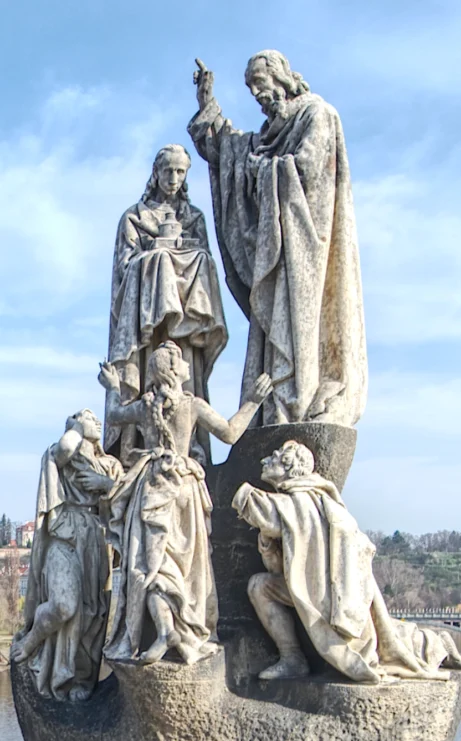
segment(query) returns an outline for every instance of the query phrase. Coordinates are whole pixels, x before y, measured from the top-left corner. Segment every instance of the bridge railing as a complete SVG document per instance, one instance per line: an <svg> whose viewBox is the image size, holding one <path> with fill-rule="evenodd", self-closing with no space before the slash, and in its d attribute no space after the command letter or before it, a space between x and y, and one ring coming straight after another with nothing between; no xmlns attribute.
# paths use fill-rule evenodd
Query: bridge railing
<svg viewBox="0 0 461 741"><path fill-rule="evenodd" d="M410 610L396 609L389 610L391 616L398 619L421 620L430 619L434 620L461 621L461 611L453 608L426 608L424 609L414 609Z"/></svg>

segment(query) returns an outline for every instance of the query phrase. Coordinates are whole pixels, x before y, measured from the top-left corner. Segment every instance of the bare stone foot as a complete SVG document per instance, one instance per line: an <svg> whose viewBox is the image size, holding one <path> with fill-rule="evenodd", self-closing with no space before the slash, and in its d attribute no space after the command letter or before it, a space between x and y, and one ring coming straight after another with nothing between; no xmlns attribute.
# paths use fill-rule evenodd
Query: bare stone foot
<svg viewBox="0 0 461 741"><path fill-rule="evenodd" d="M69 697L70 701L75 702L85 701L89 699L92 693L89 689L78 686L72 688L69 692Z"/></svg>
<svg viewBox="0 0 461 741"><path fill-rule="evenodd" d="M155 663L161 660L168 649L179 645L181 641L179 633L175 631L171 631L167 636L163 635L158 637L149 649L140 655L140 660L145 663L150 664Z"/></svg>
<svg viewBox="0 0 461 741"><path fill-rule="evenodd" d="M259 674L259 678L264 680L283 679L291 679L304 677L310 674L309 666L304 656L296 654L296 655L281 658L276 664L264 670Z"/></svg>
<svg viewBox="0 0 461 741"><path fill-rule="evenodd" d="M201 648L200 654L201 653L203 658L206 658L212 655L216 654L219 649L219 645L217 643L211 642L206 642Z"/></svg>
<svg viewBox="0 0 461 741"><path fill-rule="evenodd" d="M27 659L29 655L24 646L24 638L12 645L11 652L11 657L15 663L21 663Z"/></svg>

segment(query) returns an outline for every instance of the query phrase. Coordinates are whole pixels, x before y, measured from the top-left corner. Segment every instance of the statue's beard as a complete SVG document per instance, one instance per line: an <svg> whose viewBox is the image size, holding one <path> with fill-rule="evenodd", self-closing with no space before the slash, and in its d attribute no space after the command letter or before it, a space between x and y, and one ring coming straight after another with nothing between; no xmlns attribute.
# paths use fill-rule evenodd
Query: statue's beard
<svg viewBox="0 0 461 741"><path fill-rule="evenodd" d="M288 118L288 104L286 92L282 86L274 89L273 93L263 93L257 97L259 103L264 114L269 120L273 120L277 116L283 119Z"/></svg>

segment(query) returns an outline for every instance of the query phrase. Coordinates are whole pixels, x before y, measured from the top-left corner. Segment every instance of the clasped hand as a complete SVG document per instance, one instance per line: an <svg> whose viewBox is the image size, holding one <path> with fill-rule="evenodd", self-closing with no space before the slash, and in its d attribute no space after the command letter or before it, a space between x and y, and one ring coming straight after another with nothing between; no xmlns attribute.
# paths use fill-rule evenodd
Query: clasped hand
<svg viewBox="0 0 461 741"><path fill-rule="evenodd" d="M100 491L107 492L112 488L113 482L110 478L92 471L81 471L76 474L76 482L81 485L84 490L90 492L96 492Z"/></svg>

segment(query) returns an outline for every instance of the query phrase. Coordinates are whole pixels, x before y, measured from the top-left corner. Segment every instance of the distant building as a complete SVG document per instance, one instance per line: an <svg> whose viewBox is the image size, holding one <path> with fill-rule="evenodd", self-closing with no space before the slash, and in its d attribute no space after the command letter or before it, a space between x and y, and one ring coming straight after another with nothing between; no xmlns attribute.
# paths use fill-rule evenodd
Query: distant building
<svg viewBox="0 0 461 741"><path fill-rule="evenodd" d="M20 567L19 590L19 597L26 597L29 569L29 565Z"/></svg>
<svg viewBox="0 0 461 741"><path fill-rule="evenodd" d="M28 547L29 543L31 546L34 536L35 528L35 524L33 521L29 521L20 526L16 528L16 543L19 548L23 548Z"/></svg>

